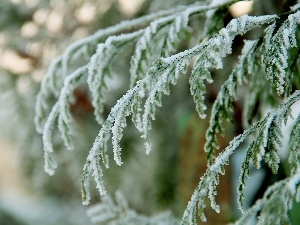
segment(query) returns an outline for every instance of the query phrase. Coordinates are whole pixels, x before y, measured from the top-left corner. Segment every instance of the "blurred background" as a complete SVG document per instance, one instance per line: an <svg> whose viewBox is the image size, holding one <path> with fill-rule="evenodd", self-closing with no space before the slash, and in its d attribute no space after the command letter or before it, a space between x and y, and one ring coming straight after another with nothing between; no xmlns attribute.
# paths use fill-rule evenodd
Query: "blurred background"
<svg viewBox="0 0 300 225"><path fill-rule="evenodd" d="M49 177L43 170L43 159L42 136L35 131L35 127L33 122L35 97L40 87L40 83L52 59L62 53L67 46L77 40L87 36L99 29L114 25L122 20L131 18L140 8L144 1L128 1L102 0L98 1L90 0L74 0L70 1L52 0L2 0L0 6L0 172L0 225L37 224L92 224L86 214L86 207L82 207L80 188L81 174L83 163L99 127L91 124L85 126L92 128L92 132L82 133L80 146L84 152L75 152L73 156L64 151L64 146L57 135L56 150L76 160L72 166L67 159L61 163L61 168L55 177ZM92 116L90 105L83 90L77 90L79 105L73 107L79 117ZM97 195L95 201L100 201ZM87 123L82 120L82 124Z"/></svg>
<svg viewBox="0 0 300 225"><path fill-rule="evenodd" d="M41 82L51 61L57 56L63 53L66 47L75 41L88 36L98 30L115 24L125 19L129 19L162 9L168 9L177 5L193 3L192 0L181 1L177 0L161 1L155 0L12 0L1 0L0 9L0 225L59 224L66 225L92 224L86 213L86 208L81 203L80 183L82 170L88 152L100 128L95 121L87 87L83 86L74 91L75 100L70 107L75 119L76 133L76 148L71 152L67 151L56 129L54 138L55 153L59 163L58 169L55 175L50 177L44 171L42 136L36 132L33 120L35 100ZM182 76L176 88L172 87L172 95L164 98L164 105L159 111L153 130L154 149L149 157L145 155L143 145L139 139L139 134L131 123L126 128L122 142L125 165L120 168L111 163L111 169L103 172L107 188L112 194L117 190L121 190L129 202L129 205L139 213L150 215L162 210L171 209L175 216L180 218L193 192L206 168L206 158L203 148L208 120L200 120L194 110L194 104L189 92L188 79ZM234 168L227 168L226 176L222 176L220 188L222 193L218 201L224 210L218 215L213 212L208 212L208 224L222 224L233 220L238 214L235 208L234 198L235 192L233 175L238 176ZM220 19L211 34L224 26L233 18L246 13L263 14L283 12L288 6L282 2L269 0L253 9L251 3L219 12ZM114 76L121 81L129 79L130 56L133 48L127 52L123 52L114 63ZM179 51L198 44L199 27L204 27L203 16L191 19L191 27L196 29L180 44ZM223 73L228 73L236 60L245 37L237 37L234 43L236 52L226 59L228 67L221 71L213 71L213 76ZM105 114L127 90L126 82L119 84L112 91L112 96L106 104ZM226 124L228 132L220 141L221 149L225 148L230 140L243 130L239 125ZM207 103L210 108L223 79L208 87ZM242 102L237 102L235 106L236 113L233 118L240 124ZM249 193L248 205L260 186L255 185ZM99 202L97 191L93 188L92 204ZM264 174L253 175L259 180L263 180ZM277 179L286 176L282 172Z"/></svg>

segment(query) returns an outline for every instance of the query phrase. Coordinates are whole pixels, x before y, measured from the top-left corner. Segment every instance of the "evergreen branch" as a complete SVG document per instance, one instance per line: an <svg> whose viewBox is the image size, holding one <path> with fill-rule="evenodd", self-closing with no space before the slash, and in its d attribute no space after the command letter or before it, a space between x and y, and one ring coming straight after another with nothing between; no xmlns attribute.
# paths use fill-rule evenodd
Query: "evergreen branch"
<svg viewBox="0 0 300 225"><path fill-rule="evenodd" d="M214 195L216 194L215 185L219 183L219 178L218 173L222 171L222 167L229 161L229 157L240 144L245 141L248 136L250 135L261 126L262 122L260 121L253 124L250 128L246 130L240 135L234 138L229 144L230 145L223 150L218 156L213 164L209 167L207 169L206 173L202 176L199 184L195 190L187 207L184 213L181 224L196 224L196 215L197 201L198 203L198 212L200 217L202 221L207 221L203 211L206 206L205 198L208 194L211 201L211 205L214 210L219 211L219 206L215 204Z"/></svg>
<svg viewBox="0 0 300 225"><path fill-rule="evenodd" d="M263 38L265 40L261 46L272 46L271 39L274 40L277 38L272 35L277 26L277 20L267 28L265 35L261 38L252 46L248 50L246 46L245 47L249 52L243 50L241 55L239 64L234 69L228 80L222 86L217 98L214 103L212 110L210 124L206 134L207 142L205 146L205 150L208 154L208 166L212 163L215 157L215 153L214 148L218 149L218 145L216 133L224 134L224 131L221 124L223 119L231 120L229 112L233 111L232 103L235 98L235 94L237 83L236 79L238 79L240 85L242 83L242 79L247 77L243 74L247 72L253 74L255 54L254 51L257 46L258 41ZM280 33L284 33L286 37L285 38L285 47L279 47L283 50L289 48L291 46L295 46L296 42L295 37L295 31L296 25L294 13L288 16L288 20L291 21L288 28L290 29L284 28L284 32L277 32ZM259 92L257 86L260 86L259 82L256 82L256 84L250 92L249 97L245 106L246 110L244 112L244 124L248 124L247 119L250 110L253 106ZM271 54L269 50L265 50L262 56L263 60L271 57L274 58L274 54ZM276 135L276 131L272 130L272 134ZM263 65L269 65L265 61ZM246 65L249 68L246 71ZM235 73L240 73L237 75L233 74ZM273 155L269 157L276 157ZM287 68L287 62L285 61ZM203 87L204 91L205 89L204 85ZM288 57L286 53L286 58ZM214 59L216 57L211 57ZM219 62L220 66L222 64ZM267 78L268 80L268 73Z"/></svg>
<svg viewBox="0 0 300 225"><path fill-rule="evenodd" d="M292 207L293 203L293 200L296 196L296 201L300 203L300 198L298 198L300 190L299 188L300 182L300 173L297 173L288 178L287 178L276 183L269 187L265 193L262 199L257 200L255 204L242 215L234 224L238 225L249 224L250 220L256 217L259 212L259 215L257 224L261 225L286 224L290 224L288 212Z"/></svg>
<svg viewBox="0 0 300 225"><path fill-rule="evenodd" d="M73 145L71 139L72 135L70 131L70 121L72 121L72 117L69 110L69 102L70 96L79 81L81 77L87 69L86 66L78 69L66 78L63 89L62 90L59 99L53 107L50 113L44 126L43 133L44 156L45 160L45 171L51 175L53 175L56 168L57 168L57 164L52 156L53 148L52 139L52 135L56 119L58 118L58 127L62 134L62 137L68 149L72 149Z"/></svg>
<svg viewBox="0 0 300 225"><path fill-rule="evenodd" d="M196 58L189 79L190 91L196 105L196 110L200 118L205 118L205 104L206 82L213 82L210 70L223 68L223 58L230 54L234 38L262 25L268 25L263 36L256 41L246 41L238 62L219 92L212 109L209 127L206 133L205 151L208 156L208 167L195 190L182 218L181 224L196 224L196 210L203 221L207 221L203 210L206 206L206 198L210 199L211 207L217 212L221 212L215 198L219 181L219 174L223 175L225 171L224 166L228 164L230 155L251 135L255 133L256 138L249 145L242 163L238 189L238 200L239 208L243 213L243 204L245 181L246 177L250 177L250 161L259 169L263 159L275 174L278 170L280 158L278 153L282 147L282 123L286 124L291 114L291 105L300 99L299 89L289 96L292 86L292 75L287 74L287 70L296 67L298 54L290 57L297 44L298 35L297 30L300 18L300 4L292 7L292 11L279 15L253 17L245 15L230 22L227 26L211 37L212 25L204 31L202 38L210 38L191 48L176 54L181 35L190 29L189 22L192 16L206 13L206 19L214 18L217 11L237 1L233 0L212 0L210 5L204 6L199 3L159 12L133 20L123 22L117 25L97 32L93 35L69 46L64 53L52 62L37 97L35 123L38 131L43 133L45 169L50 175L54 174L57 164L52 155L53 151L52 135L56 120L58 117L58 126L68 150L73 147L72 138L70 103L74 89L82 79L86 79L92 94L92 103L95 109L95 117L102 126L90 150L84 166L81 183L83 204L89 204L90 198L89 183L91 173L94 177L100 196L106 195L101 160L105 167L109 168L108 141L112 141L114 160L118 166L122 165L122 149L120 144L127 121L127 117L131 116L134 124L144 141L147 155L151 150L150 131L152 127L152 122L156 117L157 107L162 107L162 95L169 95L171 84L176 85L180 75L186 73L191 61ZM299 114L290 134L290 151L291 177L279 182L268 189L263 198L245 213L237 223L242 225L261 210L258 225L266 221L274 223L289 223L287 212L291 208L293 198L300 202L299 147L300 118ZM130 88L117 102L103 122L102 114L106 99L107 79L110 75L112 62L118 54L130 44L136 42L135 50L130 63ZM159 224L166 220L173 225L179 223L171 217L163 216L151 217L141 216L129 208L127 202L121 194L116 194L116 202L108 196L92 214L93 220L110 224L127 223L140 223ZM237 98L237 86L242 85L243 80L248 81L250 88L249 98L246 102L243 114L243 121L246 126L253 124L241 134L235 137L223 151L216 157L215 149L218 149L217 133L223 134L225 130L222 124L223 119L232 120L233 103ZM275 108L256 123L252 123L255 106L260 96L264 97L261 104L270 103L274 98L268 82L280 97L287 90L286 98ZM50 112L49 99L54 96L57 100ZM266 74L266 78L257 73L261 66ZM276 210L283 215L277 218L272 214ZM83 65L79 65L74 62L81 57ZM260 57L261 65L256 61ZM272 100L265 100L271 96Z"/></svg>
<svg viewBox="0 0 300 225"><path fill-rule="evenodd" d="M104 29L98 31L92 35L83 39L77 41L67 47L64 53L53 60L50 65L46 76L42 82L40 91L37 96L35 120L36 128L38 132L42 133L45 121L46 121L49 108L48 103L48 99L53 95L58 96L62 87L63 81L68 74L71 73L71 65L70 67L71 60L75 61L74 56L79 57L82 55L78 53L85 52L83 53L87 54L87 49L92 49L88 55L92 54L97 45L102 42L106 40L110 36L118 34L122 32L128 31L142 27L146 26L152 21L160 17L168 16L169 15L184 10L190 6L180 6L176 8L168 10L164 10L141 17L137 19L127 21L123 21L117 25Z"/></svg>
<svg viewBox="0 0 300 225"><path fill-rule="evenodd" d="M55 160L53 159L52 154L53 151L52 136L55 121L58 115L58 111L59 105L57 102L53 107L48 117L44 127L43 138L44 152L45 166L44 168L46 172L50 175L53 175L56 168L57 168L57 164Z"/></svg>
<svg viewBox="0 0 300 225"><path fill-rule="evenodd" d="M146 26L152 21L160 17L165 17L171 14L175 14L181 12L189 12L189 15L206 11L215 8L225 5L202 6L198 3L188 6L182 6L169 10L164 10L135 19L134 20L124 21L114 26L101 30L90 36L73 43L67 47L66 51L51 62L46 76L41 85L41 89L37 96L36 107L35 122L37 131L41 133L43 132L43 127L46 120L49 108L48 104L48 100L53 93L57 97L58 97L62 88L62 85L64 80L68 74L72 73L70 64L71 60L75 61L74 56L79 57L81 56L80 52L83 52L87 55L92 54L85 52L89 49L94 49L98 46L96 53L92 56L89 69L89 78L88 80L92 90L94 90L95 97L93 100L96 118L100 124L102 121L101 113L103 109L102 105L104 100L101 100L103 95L103 87L105 88L104 78L101 73L106 73L109 65L107 61L103 68L100 63L100 73L98 74L99 78L94 78L94 71L99 65L95 62L99 56L105 57L107 55L102 55L101 49L106 47L108 50L112 50L110 44L120 41L122 43L123 39L132 38L134 39L143 31L139 29L136 33L125 35L119 37L112 36L119 33L135 29ZM116 54L120 49L116 48L115 51L109 54L110 59L114 58ZM101 80L95 84L98 88L93 87L92 82L94 79ZM109 36L111 38L103 45L98 43L106 40ZM226 5L236 1L230 1L230 3L227 2ZM134 40L129 40L130 42Z"/></svg>
<svg viewBox="0 0 300 225"><path fill-rule="evenodd" d="M191 92L196 103L196 107L200 117L205 118L204 110L207 108L204 104L204 95L206 91L204 81L212 82L212 80L208 68L215 67L219 69L222 65L221 59L231 52L231 45L235 35L242 34L255 27L260 26L265 23L271 23L277 16L253 17L249 17L245 15L242 17L231 21L227 26L228 27L222 29L217 36L204 43L169 57L160 59L155 62L153 67L149 69L148 73L151 77L147 83L147 89L149 90L150 94L145 104L145 109L143 117L143 137L145 140L147 152L150 152L150 148L151 146L148 133L151 128L150 119L154 120L155 107L161 105L161 93L169 94L168 86L171 81L174 85L175 84L180 73L184 73L187 66L192 57L198 56L198 58L194 65L190 80Z"/></svg>
<svg viewBox="0 0 300 225"><path fill-rule="evenodd" d="M167 16L174 13L179 12L185 9L190 6L180 6L173 9L168 10L164 10L141 17L133 20L123 21L116 25L109 27L105 29L102 29L90 36L80 40L68 46L66 50L63 55L62 61L63 73L65 77L68 73L68 64L72 55L73 55L79 50L85 46L92 46L89 48L95 49L98 43L103 41L108 37L124 32L137 29L148 25L152 21L158 18Z"/></svg>
<svg viewBox="0 0 300 225"><path fill-rule="evenodd" d="M247 150L246 156L241 166L241 172L239 180L238 191L238 202L240 210L243 212L242 202L244 197L243 190L245 186L245 178L250 176L250 172L249 168L250 160L252 160L253 164L258 168L260 168L260 163L263 158L272 170L273 173L277 173L279 161L280 161L278 154L282 145L282 138L281 125L285 120L287 114L292 104L300 99L300 92L296 91L295 93L285 100L283 102L278 108L270 112L266 116L262 121L256 139L252 142Z"/></svg>
<svg viewBox="0 0 300 225"><path fill-rule="evenodd" d="M208 6L196 6L189 7L181 12L153 21L145 30L144 34L139 40L136 46L135 52L131 60L131 66L130 70L131 76L131 87L133 87L136 82L141 79L145 76L146 72L149 68L149 63L153 62L153 58L158 58L161 56L168 57L170 52L174 51L175 42L178 42L179 34L182 33L188 29L188 23L191 16L199 14L216 8L223 7L236 1L225 1L218 4L211 4ZM154 39L155 36L159 36L157 38ZM151 49L153 45L155 48ZM162 30L161 33L158 31ZM158 44L157 43L157 42L162 42ZM157 49L157 44L159 47Z"/></svg>
<svg viewBox="0 0 300 225"><path fill-rule="evenodd" d="M288 67L288 49L297 46L296 35L297 22L299 21L300 17L300 13L299 9L295 13L289 14L287 18L281 25L281 18L275 23L268 27L266 34L264 38L264 44L261 46L262 56L261 58L262 64L266 73L266 77L267 79L276 91L278 95L282 95L285 89L284 86L287 79L286 75L286 71Z"/></svg>
<svg viewBox="0 0 300 225"><path fill-rule="evenodd" d="M260 98L264 101L267 94L262 93L267 90L266 89L266 83L265 78L262 77L260 71L257 71L257 73L251 73L252 75L250 79L249 86L249 90L246 95L245 100L243 107L242 119L243 127L247 128L251 125L251 121L255 121L255 115L258 105L257 105Z"/></svg>
<svg viewBox="0 0 300 225"><path fill-rule="evenodd" d="M117 103L112 109L107 119L104 123L97 137L89 154L84 171L84 177L87 178L91 170L92 162L95 155L101 154L106 166L108 166L107 162L108 156L106 155L107 147L107 142L112 135L112 139L114 155L114 158L118 166L122 164L121 157L121 148L119 143L122 137L122 132L126 125L126 117L137 111L139 114L142 109L136 106L141 106L141 101L146 91L149 91L149 97L147 98L144 106L145 108L142 120L142 125L143 133L142 137L145 141L146 151L149 154L151 150L151 145L148 132L151 128L150 119L154 119L156 106L161 105L161 101L162 93L167 94L169 93L169 83L176 84L179 74L185 71L190 60L194 56L198 54L203 55L204 53L209 54L209 50L210 43L213 47L216 43L220 50L223 58L228 50L228 46L224 46L226 50L222 50L221 43L216 37L203 44L198 45L193 48L167 58L163 58L156 60L143 80L138 81L136 86L128 91ZM253 17L244 16L234 20L225 28L221 30L219 39L223 40L229 37L228 35L231 34L230 43L233 39L233 35L241 34L257 26L273 21L277 16L265 16L257 18ZM207 66L211 66L210 62ZM130 110L136 110L133 112Z"/></svg>
<svg viewBox="0 0 300 225"><path fill-rule="evenodd" d="M255 27L258 27L264 24L273 22L276 18L276 16L252 17L245 15L237 19L233 19L225 28L221 29L219 33L213 38L208 41L202 45L199 45L190 50L192 52L197 52L198 58L195 63L190 77L191 93L193 95L196 105L196 109L198 113L201 118L205 118L206 116L204 112L206 108L204 101L204 95L206 92L204 81L212 82L212 79L210 75L209 68L214 68L219 69L223 67L222 58L231 52L231 47L233 39L236 35L243 34ZM181 53L184 54L185 52Z"/></svg>
<svg viewBox="0 0 300 225"><path fill-rule="evenodd" d="M50 90L53 89L53 85L50 84L56 79L52 79L52 82L50 81L53 74L58 72L56 67L59 65L62 58L61 56L60 56L55 59L54 59L49 67L46 77L43 80L41 84L41 88L38 94L36 99L35 112L35 116L34 121L36 126L37 132L42 133L44 128L44 124L47 118L47 112L49 108L48 103L48 98L52 95L49 93L53 92Z"/></svg>
<svg viewBox="0 0 300 225"><path fill-rule="evenodd" d="M167 94L169 93L169 83L176 84L178 78L180 73L185 71L189 62L192 57L192 54L186 51L184 56L181 52L178 59L176 55L168 58L163 58L156 60L148 71L145 77L137 82L136 86L129 90L117 103L112 109L106 120L105 120L99 133L88 156L84 170L83 183L87 182L88 174L93 170L91 169L95 155L100 155L106 167L108 167L107 142L111 136L113 145L114 159L119 167L122 163L121 158L121 151L120 142L123 130L126 126L126 117L132 114L137 113L133 116L133 120L138 130L142 129L143 133L142 137L145 139L146 153L150 154L151 146L148 131L151 129L150 118L154 119L155 109L156 106L161 104L162 93ZM212 9L212 7L200 7L193 6L189 13L189 15L204 11L205 10ZM253 22L258 26L273 19L274 15L269 17L264 17ZM146 91L149 91L149 96L144 104L145 109L142 120L140 112L141 112L142 100L145 96ZM199 53L200 49L195 49L190 50L194 55ZM245 27L247 18L243 18L243 32L245 32ZM88 192L85 184L83 193ZM143 121L141 126L138 121ZM221 7L217 5L213 7ZM246 29L251 29L250 27Z"/></svg>
<svg viewBox="0 0 300 225"><path fill-rule="evenodd" d="M92 57L90 63L88 67L89 72L87 81L91 90L93 99L92 103L95 109L94 113L99 124L103 122L102 114L103 110L103 105L105 102L105 97L104 90L107 89L107 85L105 79L110 76L110 66L112 61L119 52L130 43L136 40L145 30L139 30L132 33L119 35L117 36L112 36L107 39L105 43L102 43L98 45L96 53Z"/></svg>
<svg viewBox="0 0 300 225"><path fill-rule="evenodd" d="M116 162L119 167L122 163L121 158L121 148L119 143L122 136L122 132L126 124L126 117L130 115L133 103L138 101L140 89L142 85L140 80L135 87L127 92L122 98L118 100L117 104L112 108L110 113L107 118L104 122L100 131L95 140L92 148L89 153L84 169L82 180L83 203L88 205L89 199L89 175L93 169L98 169L92 166L97 164L95 161L98 161L100 157L107 169L109 165L107 151L107 142L110 138L112 133L113 135L112 140L113 144L114 158ZM103 183L99 182L102 186L101 189L105 190ZM94 178L99 180L101 179L96 177ZM103 195L104 191L99 194ZM96 158L97 154L100 156Z"/></svg>
<svg viewBox="0 0 300 225"><path fill-rule="evenodd" d="M214 103L212 107L211 115L210 120L210 124L206 132L206 141L204 149L207 154L208 161L208 165L212 164L215 157L215 153L214 149L218 149L219 147L217 139L217 133L224 134L224 129L222 126L222 122L224 118L232 122L232 118L230 114L233 110L232 102L237 99L236 94L237 85L242 85L242 80L246 79L247 70L246 69L248 56L249 57L253 56L257 41L246 41L244 47L240 56L238 64L235 67L227 80L222 86Z"/></svg>
<svg viewBox="0 0 300 225"><path fill-rule="evenodd" d="M290 135L289 146L289 156L288 161L291 165L291 174L293 175L297 173L299 173L300 169L300 150L299 152L300 146L299 138L300 130L300 114L298 114L298 116L294 124Z"/></svg>
<svg viewBox="0 0 300 225"><path fill-rule="evenodd" d="M131 59L130 76L130 87L133 88L137 81L141 79L145 76L146 72L149 68L150 63L156 58L160 57L163 47L162 45L167 38L166 35L166 31L171 30L169 27L176 17L176 13L175 15L171 15L154 21L146 28L143 34L136 44L135 51Z"/></svg>
<svg viewBox="0 0 300 225"><path fill-rule="evenodd" d="M71 138L72 138L72 134L70 124L73 119L71 114L69 105L71 97L75 88L76 88L80 80L87 72L87 66L82 66L84 67L79 68L73 72L73 73L66 77L63 88L62 88L58 101L60 107L59 108L58 127L60 131L62 134L62 140L63 138L65 144L68 149L73 149L73 144Z"/></svg>
<svg viewBox="0 0 300 225"><path fill-rule="evenodd" d="M206 206L205 199L207 195L211 202L211 207L217 212L221 211L219 207L215 201L215 196L217 193L216 189L219 182L219 173L224 174L223 166L227 164L229 157L246 138L251 134L257 130L266 135L269 127L276 115L281 118L292 104L300 99L300 91L297 91L287 99L276 109L267 114L267 116L261 120L253 124L250 128L246 130L240 135L234 138L224 150L216 158L213 164L209 167L207 169L205 173L201 178L200 182L193 194L191 200L188 204L187 208L184 213L181 224L196 224L196 208L198 208L198 212L200 217L202 221L206 221L205 215L203 211ZM241 200L243 195L242 190L245 184L244 180L243 180L245 176L249 176L249 160L250 160L247 156L251 158L254 162L258 158L258 154L262 152L261 148L264 144L268 142L268 137L265 136L263 140L255 141L251 144L247 151L247 155L242 165L242 170L240 178L240 184L238 190L240 209L242 204ZM252 147L257 144L256 148ZM278 163L273 161L272 161L272 163Z"/></svg>

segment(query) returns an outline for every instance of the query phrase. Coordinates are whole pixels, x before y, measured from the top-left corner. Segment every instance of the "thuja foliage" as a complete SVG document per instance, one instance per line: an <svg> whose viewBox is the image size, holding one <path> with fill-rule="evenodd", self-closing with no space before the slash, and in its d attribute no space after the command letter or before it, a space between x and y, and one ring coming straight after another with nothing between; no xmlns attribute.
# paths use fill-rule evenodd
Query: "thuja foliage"
<svg viewBox="0 0 300 225"><path fill-rule="evenodd" d="M230 157L243 142L247 147L245 157L240 166L240 177L237 189L237 199L242 215L235 224L245 224L257 216L258 224L289 224L288 212L292 207L293 200L300 201L300 168L299 133L300 115L298 110L292 112L292 105L300 100L299 79L299 38L300 4L291 5L289 10L280 14L251 16L247 15L232 19L227 25L222 28L225 9L237 1L233 0L198 1L191 5L179 6L123 22L99 31L88 37L71 44L62 55L53 60L37 97L35 123L38 131L43 133L45 171L53 175L57 166L52 141L53 130L57 123L67 149L73 149L73 118L69 107L73 100L74 89L86 82L88 86L96 120L102 126L87 156L82 175L82 204L90 204L90 174L94 177L100 195L105 196L107 192L103 175L103 167L108 169L110 164L109 153L112 147L115 164L123 166L121 141L129 116L144 142L147 155L152 151L151 133L152 125L163 103L163 95L172 95L170 87L178 85L178 79L182 76L189 81L191 97L194 101L196 110L200 118L205 118L207 106L205 98L207 91L207 84L219 80L223 82L212 105L204 150L207 154L207 168L192 196L181 219L181 224L196 224L198 215L202 221L206 221L204 210L209 200L213 209L219 213L220 208L215 199L219 182L219 176L224 174ZM274 173L278 172L283 136L282 129L289 119L294 120L289 139L288 160L290 173L287 178L269 186L263 197L250 208L244 211L243 203L245 183L250 174L251 163L259 169L264 161ZM158 224L162 223L176 224L174 218L167 215L157 216L152 218L140 216L129 208L123 196L119 192L116 196L116 204L111 197L104 197L103 203L90 214L98 214L92 218L96 221L115 221L111 224L123 224L119 217L126 218L130 224ZM114 76L112 69L115 57L134 48L130 59L130 83L127 91L115 104L107 114L104 109L112 83L108 79ZM244 97L243 120L244 131L233 139L226 148L219 152L218 135L226 132L223 120L233 121L234 102ZM254 30L260 34L244 42L243 47L229 74L222 74L222 78L212 76L212 71L225 68L224 58L231 54L235 48L234 41L236 37L247 34ZM193 26L193 21L200 17L205 20L203 30ZM182 50L182 42L188 41L193 45ZM55 96L56 101L52 106L51 96ZM243 87L242 96L238 91L239 87ZM253 4L261 4L259 0Z"/></svg>

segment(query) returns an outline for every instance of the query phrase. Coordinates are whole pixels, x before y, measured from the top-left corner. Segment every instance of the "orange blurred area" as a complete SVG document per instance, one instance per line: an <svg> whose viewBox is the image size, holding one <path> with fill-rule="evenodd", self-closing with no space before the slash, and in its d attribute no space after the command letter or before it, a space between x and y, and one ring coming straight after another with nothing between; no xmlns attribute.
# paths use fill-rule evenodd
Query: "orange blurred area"
<svg viewBox="0 0 300 225"><path fill-rule="evenodd" d="M23 176L18 167L17 162L18 156L17 147L14 143L3 137L0 137L0 193L1 197L3 197L9 195L30 195L30 192L28 186L26 186L25 181Z"/></svg>

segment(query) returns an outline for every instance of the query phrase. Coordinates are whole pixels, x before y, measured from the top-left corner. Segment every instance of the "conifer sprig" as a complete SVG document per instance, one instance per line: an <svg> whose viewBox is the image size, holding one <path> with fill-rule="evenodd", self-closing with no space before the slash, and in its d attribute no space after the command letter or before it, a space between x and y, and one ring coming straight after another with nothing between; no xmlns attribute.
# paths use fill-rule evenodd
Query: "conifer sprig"
<svg viewBox="0 0 300 225"><path fill-rule="evenodd" d="M101 128L90 150L83 170L82 183L82 198L84 205L90 202L90 175L93 175L100 195L106 195L101 162L109 169L108 142L112 142L114 160L119 167L123 164L121 140L130 115L145 144L147 155L151 150L150 131L159 109L163 105L162 96L170 94L170 85L176 85L180 76L187 73L189 66L192 72L188 75L190 91L200 118L206 118L205 95L207 91L206 82L212 83L211 69L223 69L223 58L232 53L233 42L235 38L263 25L266 29L258 40L247 40L237 62L227 80L223 83L211 110L210 124L206 132L205 151L208 157L208 167L185 210L181 224L196 224L197 211L202 221L207 221L204 212L207 197L211 201L211 207L217 212L221 211L215 199L219 182L219 175L225 173L224 166L229 163L229 158L242 143L251 135L256 137L248 146L245 157L241 165L241 171L238 189L238 206L243 213L243 204L245 181L250 175L250 163L254 164L259 170L262 160L276 173L280 162L279 152L282 148L283 128L291 114L291 106L300 99L300 91L296 90L290 95L294 87L290 73L297 63L299 53L292 57L291 51L298 48L300 12L300 4L295 5L290 12L280 15L252 16L244 15L231 21L212 37L213 23L205 22L209 26L202 35L201 43L182 52L178 50L183 35L188 32L192 34L193 28L190 23L192 16L205 14L208 19L212 20L217 16L215 12L235 2L227 0L221 1L216 0L207 6L200 3L159 12L133 20L123 22L117 25L97 32L93 35L69 46L64 53L53 61L37 97L35 122L38 131L43 132L45 171L52 175L57 166L53 153L52 135L56 120L63 139L68 149L73 149L72 134L72 115L70 109L74 89L79 86L81 81L86 81L91 92L92 103L95 109L95 117ZM237 224L243 224L260 211L259 223L270 221L275 224L288 222L287 214L293 199L300 200L299 181L299 126L299 114L291 131L289 146L289 162L291 166L291 176L270 187L262 198L240 218ZM111 109L106 119L102 118L107 94L106 89L111 89L106 79L114 74L111 70L115 57L131 46L135 46L130 63L130 87ZM214 151L218 148L217 133L223 134L225 130L222 124L223 119L232 120L233 102L238 99L237 88L244 83L249 85L248 98L245 102L243 117L245 131L233 139L226 148L217 155ZM126 202L118 195L116 204L108 197L100 208L111 212L100 217L104 221L109 220L122 212L131 213ZM261 96L263 103L273 107L267 115L260 117L254 113L255 105ZM127 219L140 219L150 222L150 218L134 216ZM278 219L272 214L275 209L283 215ZM49 101L53 96L57 100L53 107ZM75 64L79 58L83 59L81 65ZM288 94L284 95L285 90L289 90ZM275 92L280 97L273 97Z"/></svg>

